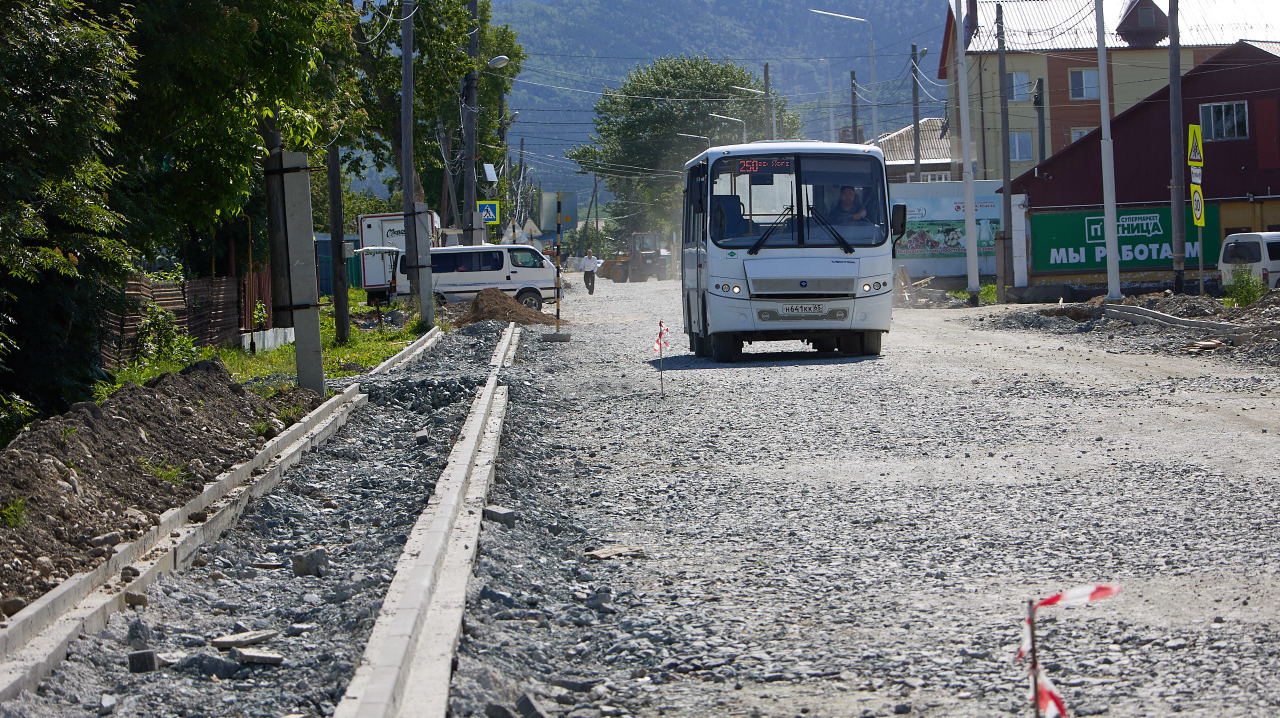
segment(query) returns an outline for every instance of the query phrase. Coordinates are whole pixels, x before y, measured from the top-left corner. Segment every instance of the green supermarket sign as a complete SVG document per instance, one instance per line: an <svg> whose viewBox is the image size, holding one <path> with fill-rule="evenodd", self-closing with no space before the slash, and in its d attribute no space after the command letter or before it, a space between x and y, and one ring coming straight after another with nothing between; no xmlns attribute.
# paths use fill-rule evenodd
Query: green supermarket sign
<svg viewBox="0 0 1280 718"><path fill-rule="evenodd" d="M1038 212L1031 215L1032 272L1106 271L1106 259L1104 218L1101 211L1083 212ZM1172 239L1169 207L1121 210L1117 211L1117 241L1121 269L1172 267ZM1208 265L1216 264L1219 251L1219 221L1217 205L1206 205L1203 256ZM1202 250L1192 223L1191 210L1188 206L1184 226L1189 229L1186 236L1186 260L1189 266L1198 265Z"/></svg>

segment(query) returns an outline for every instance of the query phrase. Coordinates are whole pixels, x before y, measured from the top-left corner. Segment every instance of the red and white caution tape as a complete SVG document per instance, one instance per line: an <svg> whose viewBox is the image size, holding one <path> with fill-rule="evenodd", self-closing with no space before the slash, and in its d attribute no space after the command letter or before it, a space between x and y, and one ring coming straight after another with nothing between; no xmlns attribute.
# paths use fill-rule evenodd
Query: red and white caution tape
<svg viewBox="0 0 1280 718"><path fill-rule="evenodd" d="M1122 586L1102 585L1085 585L1052 595L1034 604L1035 609L1050 606L1081 606L1091 602L1119 594L1122 590ZM1031 649L1032 639L1030 619L1024 618L1022 622L1021 637L1014 661L1019 661L1027 655Z"/></svg>
<svg viewBox="0 0 1280 718"><path fill-rule="evenodd" d="M1042 600L1035 605L1036 608L1056 605L1067 606L1081 606L1091 602L1119 594L1122 590L1121 586L1101 585L1084 585L1053 595Z"/></svg>
<svg viewBox="0 0 1280 718"><path fill-rule="evenodd" d="M659 322L659 332L654 344L654 352L660 354L663 348L669 349L670 346L666 338L669 330L661 319Z"/></svg>
<svg viewBox="0 0 1280 718"><path fill-rule="evenodd" d="M1033 683L1035 694L1031 697L1037 705L1040 713L1044 718L1066 718L1067 714L1064 701L1054 685L1040 668L1036 667L1034 671L1035 679Z"/></svg>
<svg viewBox="0 0 1280 718"><path fill-rule="evenodd" d="M1021 660L1030 652L1032 645L1032 636L1030 620L1025 618L1022 620L1022 627L1020 643L1014 659L1015 663Z"/></svg>

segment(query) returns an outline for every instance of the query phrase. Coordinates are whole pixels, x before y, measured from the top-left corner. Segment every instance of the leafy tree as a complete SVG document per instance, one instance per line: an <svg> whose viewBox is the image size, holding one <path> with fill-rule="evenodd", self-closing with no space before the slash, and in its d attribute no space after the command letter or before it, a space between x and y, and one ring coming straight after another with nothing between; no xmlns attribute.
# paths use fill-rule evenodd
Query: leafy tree
<svg viewBox="0 0 1280 718"><path fill-rule="evenodd" d="M320 128L308 87L324 66L323 47L340 42L345 29L343 8L321 0L292 0L286 4L267 0L152 0L136 5L136 21L127 39L136 50L134 97L122 106L119 118L121 132L112 140L115 169L122 175L111 194L111 205L128 219L121 232L130 245L148 256L165 249L184 253L200 246L218 226L238 216L261 190L259 162L265 153L263 134L272 124L283 134L286 146L305 147ZM127 4L122 0L85 0L101 12L118 12ZM188 268L204 266L203 262L187 261Z"/></svg>
<svg viewBox="0 0 1280 718"><path fill-rule="evenodd" d="M769 119L760 97L733 87L760 88L763 82L745 67L729 62L716 62L706 57L668 56L632 70L617 89L608 89L595 104L595 135L588 144L579 145L566 154L585 172L600 173L615 198L614 215L630 215L625 225L630 231L671 227L678 212L683 162L703 149L698 140L681 137L678 133L709 137L717 145L742 142L742 125L712 117L713 113L745 120L749 137L764 137ZM800 118L787 110L784 97L773 98L782 137L799 136Z"/></svg>
<svg viewBox="0 0 1280 718"><path fill-rule="evenodd" d="M35 409L46 410L64 398L63 377L89 372L93 366L92 331L101 303L92 301L94 279L121 275L130 260L125 246L113 236L122 219L107 208L106 196L118 172L108 167L107 139L117 128L117 108L130 97L129 66L134 54L124 38L133 23L125 12L101 16L70 0L15 0L0 15L0 122L6 130L0 134L0 328L0 434L11 430ZM74 341L88 333L87 347ZM24 307L20 319L14 320L16 306ZM78 291L87 304L71 301ZM56 316L38 316L56 309Z"/></svg>
<svg viewBox="0 0 1280 718"><path fill-rule="evenodd" d="M497 111L499 94L510 90L510 77L517 73L525 54L510 27L490 27L489 0L478 2L480 57L473 61L467 54L467 34L475 27L464 0L440 0L419 5L415 20L414 38L415 50L414 85L415 100L414 157L421 181L411 188L416 199L436 208L445 204L443 179L446 161L456 189L460 175L463 144L460 131L462 123L461 81L470 68L482 71L489 59L500 54L510 57L510 63L504 69L481 72L478 86L477 147L481 162L499 163L504 151L492 147L499 120ZM370 151L376 167L399 166L401 155L400 101L401 61L399 50L399 6L390 4L369 12L354 32L363 106L369 114L368 131L361 146ZM355 171L362 163L358 158L347 165Z"/></svg>
<svg viewBox="0 0 1280 718"><path fill-rule="evenodd" d="M361 215L397 212L403 211L402 195L398 190L387 197L378 197L368 190L358 192L352 191L352 174L344 172L342 179L343 199L343 234L358 234L357 218ZM329 197L327 177L324 172L312 172L310 178L312 201L313 224L316 232L330 232L329 221ZM309 163L313 166L323 165L324 161L324 152L319 152L313 155Z"/></svg>

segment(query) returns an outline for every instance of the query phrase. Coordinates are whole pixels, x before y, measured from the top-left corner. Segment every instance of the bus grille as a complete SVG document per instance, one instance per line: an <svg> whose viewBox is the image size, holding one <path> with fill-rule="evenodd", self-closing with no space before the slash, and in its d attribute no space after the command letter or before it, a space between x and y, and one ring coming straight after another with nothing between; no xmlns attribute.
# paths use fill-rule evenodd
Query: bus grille
<svg viewBox="0 0 1280 718"><path fill-rule="evenodd" d="M855 277L818 277L816 278L759 278L751 280L750 289L753 296L770 295L810 295L817 294L840 295L852 295L856 293L859 279Z"/></svg>

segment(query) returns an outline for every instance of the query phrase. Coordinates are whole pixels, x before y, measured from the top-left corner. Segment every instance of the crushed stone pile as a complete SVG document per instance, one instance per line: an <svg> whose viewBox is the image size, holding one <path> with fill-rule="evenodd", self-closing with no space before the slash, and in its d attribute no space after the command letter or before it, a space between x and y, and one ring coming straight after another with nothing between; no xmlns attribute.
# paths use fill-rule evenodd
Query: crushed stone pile
<svg viewBox="0 0 1280 718"><path fill-rule="evenodd" d="M68 413L31 424L0 455L0 611L10 616L72 575L92 569L109 555L114 545L134 540L159 521L161 513L186 503L222 472L253 455L264 442L320 404L322 398L307 389L289 389L267 400L241 386L218 360L208 360L191 365L178 374L166 373L141 386L128 384L100 405L89 402L76 403Z"/></svg>
<svg viewBox="0 0 1280 718"><path fill-rule="evenodd" d="M555 322L555 317L522 305L498 289L489 288L480 291L472 301L468 310L456 320L456 325L460 327L484 321L514 322L522 325L537 324L551 324Z"/></svg>

